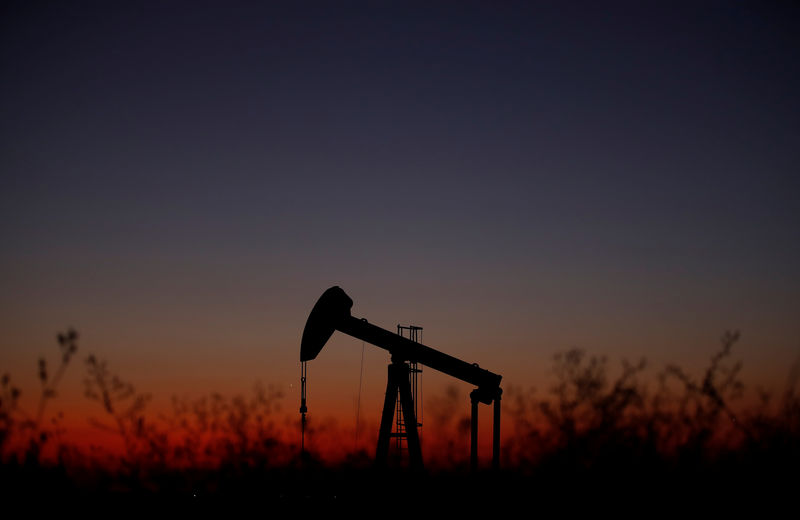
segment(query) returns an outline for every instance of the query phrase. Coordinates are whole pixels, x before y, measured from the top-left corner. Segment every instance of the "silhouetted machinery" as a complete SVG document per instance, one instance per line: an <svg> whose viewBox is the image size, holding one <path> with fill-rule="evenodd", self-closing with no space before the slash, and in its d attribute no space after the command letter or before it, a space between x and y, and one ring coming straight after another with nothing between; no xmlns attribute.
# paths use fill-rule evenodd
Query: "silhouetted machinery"
<svg viewBox="0 0 800 520"><path fill-rule="evenodd" d="M377 466L385 466L388 456L395 403L399 392L400 400L406 431L411 467L422 468L423 464L411 389L409 363L418 363L477 386L471 393L471 467L477 469L477 443L478 403L494 404L493 427L493 468L499 467L500 435L500 403L502 391L500 387L501 376L411 340L402 336L368 323L366 319L353 317L350 312L353 302L340 287L334 286L324 292L312 309L304 329L301 345L301 420L304 429L307 411L306 400L306 362L315 359L335 330L389 351L392 361L388 368L388 378L375 461Z"/></svg>

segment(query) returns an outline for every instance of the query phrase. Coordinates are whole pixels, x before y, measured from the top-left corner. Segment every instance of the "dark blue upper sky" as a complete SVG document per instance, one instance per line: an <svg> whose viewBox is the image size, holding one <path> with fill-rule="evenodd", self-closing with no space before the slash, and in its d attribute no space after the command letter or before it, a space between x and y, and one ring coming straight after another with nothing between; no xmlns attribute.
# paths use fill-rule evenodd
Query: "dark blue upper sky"
<svg viewBox="0 0 800 520"><path fill-rule="evenodd" d="M96 331L106 343L145 326L147 341L198 343L219 323L243 360L266 320L278 340L293 343L316 295L337 282L371 299L372 311L388 321L421 320L454 346L471 338L458 324L489 315L479 338L492 338L510 360L532 344L546 353L567 345L607 347L639 344L647 356L670 340L695 345L717 337L722 326L741 327L766 355L786 360L798 347L800 304L800 170L800 9L789 2L441 2L428 3L188 2L5 2L0 15L0 173L2 322L15 344L68 323ZM198 336L178 331L191 326Z"/></svg>

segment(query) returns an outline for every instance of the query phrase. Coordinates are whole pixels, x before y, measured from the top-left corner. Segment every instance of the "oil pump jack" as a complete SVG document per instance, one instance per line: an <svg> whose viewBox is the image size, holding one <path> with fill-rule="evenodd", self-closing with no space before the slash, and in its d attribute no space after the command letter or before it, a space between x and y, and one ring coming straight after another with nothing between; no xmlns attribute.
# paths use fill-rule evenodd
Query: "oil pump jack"
<svg viewBox="0 0 800 520"><path fill-rule="evenodd" d="M306 396L307 362L316 358L335 330L386 350L391 354L391 363L388 367L388 380L378 439L375 462L377 467L385 467L388 455L394 409L399 391L401 409L406 429L410 463L413 468L421 469L423 464L413 400L409 379L410 371L409 362L421 364L476 386L471 393L471 466L473 470L477 469L477 447L478 403L494 404L492 466L499 468L500 434L500 403L502 392L500 386L501 376L479 367L477 363L471 364L371 324L365 319L352 316L350 310L354 302L340 287L335 286L326 290L315 304L306 322L301 343L301 424L304 432L307 409Z"/></svg>

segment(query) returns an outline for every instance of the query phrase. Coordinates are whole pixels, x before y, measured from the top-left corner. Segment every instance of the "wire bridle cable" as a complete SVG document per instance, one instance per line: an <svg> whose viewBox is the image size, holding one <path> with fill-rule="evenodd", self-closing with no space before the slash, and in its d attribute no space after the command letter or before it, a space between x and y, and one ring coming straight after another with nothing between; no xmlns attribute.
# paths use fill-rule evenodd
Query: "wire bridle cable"
<svg viewBox="0 0 800 520"><path fill-rule="evenodd" d="M362 390L363 377L364 369L364 364L365 344L362 340L362 348L360 369L359 382L358 396L357 401L356 420L355 431L355 444L354 448L357 452L358 446L359 425L360 415L360 406Z"/></svg>

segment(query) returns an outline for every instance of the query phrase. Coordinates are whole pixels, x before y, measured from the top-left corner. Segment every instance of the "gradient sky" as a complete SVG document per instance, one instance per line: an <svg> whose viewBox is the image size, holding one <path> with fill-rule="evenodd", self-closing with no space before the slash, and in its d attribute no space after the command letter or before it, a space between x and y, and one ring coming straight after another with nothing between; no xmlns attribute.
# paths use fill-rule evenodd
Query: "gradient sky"
<svg viewBox="0 0 800 520"><path fill-rule="evenodd" d="M172 395L247 391L256 380L282 385L295 408L300 337L308 312L324 289L338 284L355 300L353 314L392 330L399 323L424 326L424 343L504 375L504 383L545 389L550 357L573 346L611 359L647 357L654 370L671 361L700 371L726 328L743 331L736 357L744 360L746 379L780 386L800 351L800 11L792 2L512 2L351 3L322 2L4 2L0 16L0 329L0 365L31 395L36 392L35 365L40 354L56 360L55 333L73 325L81 334L82 356L94 351L127 379L164 402ZM351 414L357 389L361 343L337 334L310 368L310 412ZM364 409L377 416L385 382L386 352L367 346ZM72 367L63 385L62 403L81 403L81 368ZM449 380L426 372L426 391L435 394Z"/></svg>

